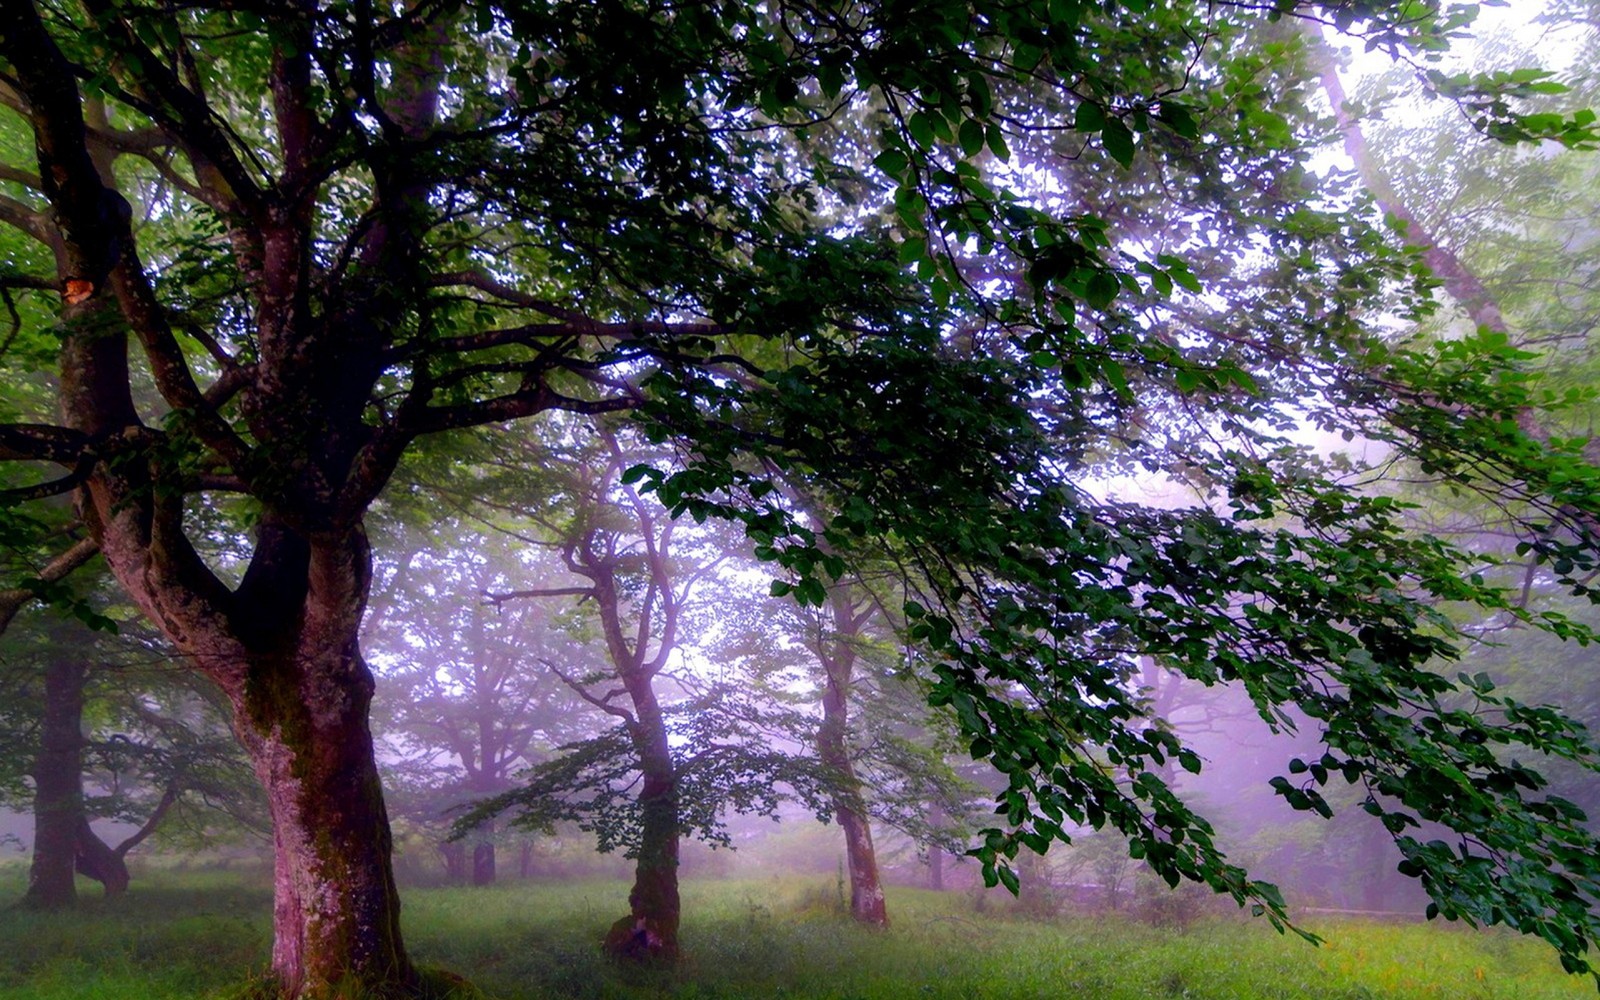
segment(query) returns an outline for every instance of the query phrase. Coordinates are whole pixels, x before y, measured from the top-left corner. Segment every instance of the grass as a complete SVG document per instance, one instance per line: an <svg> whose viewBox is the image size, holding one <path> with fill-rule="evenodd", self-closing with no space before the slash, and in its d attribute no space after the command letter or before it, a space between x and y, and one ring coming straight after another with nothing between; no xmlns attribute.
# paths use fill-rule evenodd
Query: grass
<svg viewBox="0 0 1600 1000"><path fill-rule="evenodd" d="M1429 925L1386 925L1351 920L1313 925L1329 942L1316 949L1256 922L1211 919L1180 930L1158 929L1113 917L1034 922L993 907L979 916L963 895L890 890L891 930L865 931L840 918L832 883L773 880L697 883L685 886L684 963L668 973L617 968L601 958L595 943L622 907L627 888L620 883L512 884L486 889L413 889L406 894L405 923L409 946L419 963L463 974L494 1000L734 1000L739 997L802 1000L1075 1000L1210 998L1278 1000L1536 1000L1595 996L1592 983L1564 975L1548 948L1512 935ZM128 898L108 903L89 894L76 914L41 917L11 907L23 887L15 871L0 876L0 995L11 1000L154 1000L229 996L262 970L269 949L269 891L232 876L163 874L138 880Z"/></svg>

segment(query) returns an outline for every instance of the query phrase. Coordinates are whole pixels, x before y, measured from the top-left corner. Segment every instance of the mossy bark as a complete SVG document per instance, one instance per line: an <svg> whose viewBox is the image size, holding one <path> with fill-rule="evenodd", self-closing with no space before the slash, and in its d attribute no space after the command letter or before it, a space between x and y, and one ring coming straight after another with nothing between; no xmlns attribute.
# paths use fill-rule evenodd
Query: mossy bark
<svg viewBox="0 0 1600 1000"><path fill-rule="evenodd" d="M404 948L400 928L400 902L391 867L392 842L367 717L374 681L353 640L332 653L309 649L252 665L252 678L237 706L236 726L268 798L274 826L274 937L271 970L286 997L321 999L357 994L392 995L408 992L417 980Z"/></svg>
<svg viewBox="0 0 1600 1000"><path fill-rule="evenodd" d="M678 878L680 838L680 824L677 780L664 719L648 680L635 677L628 686L638 713L630 728L643 775L639 800L641 812L641 841L635 869L635 881L629 896L630 915L614 923L605 940L606 951L617 958L670 964L678 958L681 909Z"/></svg>

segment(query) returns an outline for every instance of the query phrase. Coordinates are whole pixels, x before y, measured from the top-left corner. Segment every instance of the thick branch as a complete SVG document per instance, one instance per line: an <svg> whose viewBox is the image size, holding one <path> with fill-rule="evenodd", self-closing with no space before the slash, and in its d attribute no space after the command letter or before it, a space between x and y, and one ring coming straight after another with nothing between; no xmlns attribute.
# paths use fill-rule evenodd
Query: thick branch
<svg viewBox="0 0 1600 1000"><path fill-rule="evenodd" d="M541 658L540 662L550 670L571 689L586 701L610 715L623 719L631 726L637 724L634 714L611 703L616 699L627 693L624 688L615 688L600 696L594 695L580 682L566 674L550 660Z"/></svg>
<svg viewBox="0 0 1600 1000"><path fill-rule="evenodd" d="M545 588L513 591L500 593L483 592L483 597L490 603L498 607L511 600L563 596L579 596L589 598L595 597L594 587L566 587L564 588Z"/></svg>
<svg viewBox="0 0 1600 1000"><path fill-rule="evenodd" d="M112 851L118 858L125 858L128 853L155 832L159 825L171 808L179 799L181 793L177 785L169 785L155 808L138 830L120 843Z"/></svg>
<svg viewBox="0 0 1600 1000"><path fill-rule="evenodd" d="M53 251L60 251L60 235L46 212L36 210L23 202L0 195L0 222L8 225L26 234Z"/></svg>
<svg viewBox="0 0 1600 1000"><path fill-rule="evenodd" d="M0 461L49 461L75 468L83 457L90 440L87 436L69 428L39 424L0 424Z"/></svg>

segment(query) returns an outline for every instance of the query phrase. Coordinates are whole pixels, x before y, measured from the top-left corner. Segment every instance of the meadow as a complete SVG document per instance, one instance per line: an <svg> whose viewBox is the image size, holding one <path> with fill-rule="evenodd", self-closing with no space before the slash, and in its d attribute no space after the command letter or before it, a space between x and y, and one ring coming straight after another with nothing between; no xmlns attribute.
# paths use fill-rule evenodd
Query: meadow
<svg viewBox="0 0 1600 1000"><path fill-rule="evenodd" d="M1023 1000L1134 1000L1138 998L1260 998L1264 1000L1430 1000L1578 998L1596 995L1592 982L1562 974L1552 951L1514 935L1441 925L1307 921L1327 942L1316 948L1256 921L1211 918L1180 928L1157 928L1113 915L1037 921L989 899L978 913L971 895L891 888L893 927L884 933L859 929L844 918L832 880L769 879L697 882L685 886L684 962L670 972L620 968L605 961L596 947L603 930L620 912L627 885L609 880L558 884L513 883L486 889L411 889L405 894L405 933L419 963L465 976L477 989L459 995L497 1000L583 1000L784 998L788 1000ZM268 954L270 894L264 884L228 873L151 873L122 900L102 900L85 885L80 913L44 916L18 911L21 871L0 872L0 995L10 1000L166 1000L246 997Z"/></svg>

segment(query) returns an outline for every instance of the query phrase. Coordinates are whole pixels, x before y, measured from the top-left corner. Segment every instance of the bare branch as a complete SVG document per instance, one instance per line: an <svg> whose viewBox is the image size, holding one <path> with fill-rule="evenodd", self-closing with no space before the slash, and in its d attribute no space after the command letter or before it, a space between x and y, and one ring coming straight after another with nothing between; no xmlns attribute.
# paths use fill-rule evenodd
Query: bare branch
<svg viewBox="0 0 1600 1000"><path fill-rule="evenodd" d="M484 591L481 595L490 603L497 607L512 600L562 596L578 596L592 599L595 595L594 587L567 587L565 588L545 588L495 593Z"/></svg>
<svg viewBox="0 0 1600 1000"><path fill-rule="evenodd" d="M586 701L608 714L624 720L631 726L638 724L635 715L626 709L612 703L627 692L622 688L614 688L602 695L598 696L589 691L585 685L565 673L552 661L541 657L539 662L554 673L564 683Z"/></svg>

